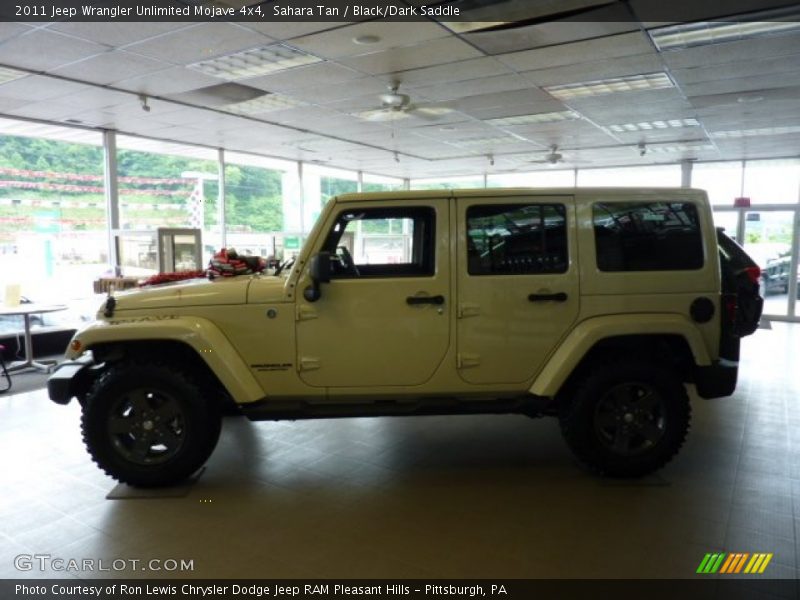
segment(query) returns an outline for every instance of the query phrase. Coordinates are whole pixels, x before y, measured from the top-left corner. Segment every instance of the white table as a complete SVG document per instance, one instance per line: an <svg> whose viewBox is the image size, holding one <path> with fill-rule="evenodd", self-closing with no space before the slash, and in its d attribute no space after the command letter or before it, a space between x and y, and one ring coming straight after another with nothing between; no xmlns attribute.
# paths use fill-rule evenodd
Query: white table
<svg viewBox="0 0 800 600"><path fill-rule="evenodd" d="M65 305L57 305L30 303L24 303L17 306L11 306L0 305L0 315L16 315L23 316L24 322L25 356L25 360L12 363L6 368L10 372L18 371L24 369L35 369L45 372L49 372L52 367L57 361L35 361L33 351L31 329L31 315L45 313L67 310Z"/></svg>

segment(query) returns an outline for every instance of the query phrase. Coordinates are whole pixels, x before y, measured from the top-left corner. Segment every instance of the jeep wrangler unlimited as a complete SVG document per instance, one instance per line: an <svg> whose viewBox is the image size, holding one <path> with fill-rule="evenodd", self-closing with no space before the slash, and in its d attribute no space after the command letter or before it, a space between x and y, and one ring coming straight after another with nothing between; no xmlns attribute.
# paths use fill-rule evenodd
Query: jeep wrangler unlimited
<svg viewBox="0 0 800 600"><path fill-rule="evenodd" d="M218 441L223 409L234 407L252 420L432 414L503 413L558 416L567 443L581 463L607 476L641 476L663 466L679 451L690 425L689 383L703 399L732 395L736 385L740 338L756 330L761 311L757 268L737 244L715 229L705 192L686 189L491 189L344 195L329 201L294 264L276 275L241 276L164 285L109 297L92 324L77 332L48 384L51 400L64 404L76 396L82 406L81 430L90 455L108 475L137 486L169 485L189 476L205 463Z"/></svg>

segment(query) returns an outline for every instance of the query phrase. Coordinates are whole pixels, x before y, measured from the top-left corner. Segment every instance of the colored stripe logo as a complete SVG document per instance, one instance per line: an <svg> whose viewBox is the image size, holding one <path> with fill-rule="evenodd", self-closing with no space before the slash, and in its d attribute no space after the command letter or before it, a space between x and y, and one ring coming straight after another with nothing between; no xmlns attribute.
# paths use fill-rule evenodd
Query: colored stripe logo
<svg viewBox="0 0 800 600"><path fill-rule="evenodd" d="M773 557L773 553L708 553L704 557L695 573L702 574L737 574L741 573L750 574L763 574L769 563Z"/></svg>

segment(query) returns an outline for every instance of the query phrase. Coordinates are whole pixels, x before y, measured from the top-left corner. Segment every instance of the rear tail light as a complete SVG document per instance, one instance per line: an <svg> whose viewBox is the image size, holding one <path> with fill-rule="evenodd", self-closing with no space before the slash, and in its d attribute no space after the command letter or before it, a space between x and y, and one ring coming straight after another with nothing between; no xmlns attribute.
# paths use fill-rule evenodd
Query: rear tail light
<svg viewBox="0 0 800 600"><path fill-rule="evenodd" d="M736 324L737 308L737 301L735 296L730 296L725 299L725 309L726 315L730 324Z"/></svg>
<svg viewBox="0 0 800 600"><path fill-rule="evenodd" d="M748 277L751 283L755 284L759 282L759 279L761 275L761 271L760 267L756 266L751 266L753 267L748 267L744 269L744 270Z"/></svg>

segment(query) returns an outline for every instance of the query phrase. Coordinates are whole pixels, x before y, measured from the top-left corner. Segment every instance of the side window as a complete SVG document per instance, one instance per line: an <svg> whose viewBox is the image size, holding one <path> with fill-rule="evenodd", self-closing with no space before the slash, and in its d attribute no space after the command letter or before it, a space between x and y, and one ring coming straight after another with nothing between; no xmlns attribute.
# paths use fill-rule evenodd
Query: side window
<svg viewBox="0 0 800 600"><path fill-rule="evenodd" d="M322 248L336 257L332 262L332 277L340 279L347 278L376 278L414 276L432 276L435 271L435 210L427 207L390 207L346 210L340 213Z"/></svg>
<svg viewBox="0 0 800 600"><path fill-rule="evenodd" d="M682 270L694 270L702 268L704 261L703 241L696 207L692 204L679 202L627 202L623 203L597 203L593 205L593 218L598 269L609 272Z"/></svg>
<svg viewBox="0 0 800 600"><path fill-rule="evenodd" d="M567 271L568 263L566 216L564 204L511 204L507 205L478 205L467 208L468 274L473 275L493 275L563 273Z"/></svg>

